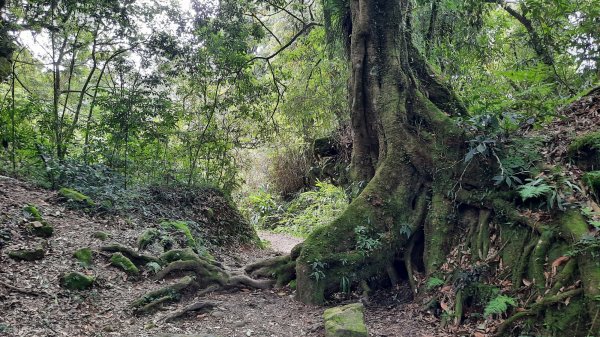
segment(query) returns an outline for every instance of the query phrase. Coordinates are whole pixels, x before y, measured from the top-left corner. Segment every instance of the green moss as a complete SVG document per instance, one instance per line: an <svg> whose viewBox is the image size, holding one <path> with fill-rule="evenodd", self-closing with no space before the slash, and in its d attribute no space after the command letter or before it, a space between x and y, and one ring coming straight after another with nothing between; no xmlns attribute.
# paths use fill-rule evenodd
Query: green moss
<svg viewBox="0 0 600 337"><path fill-rule="evenodd" d="M48 238L51 237L54 231L53 227L44 220L41 214L35 205L29 204L22 209L28 218L35 221L27 224L27 228L33 235L44 238Z"/></svg>
<svg viewBox="0 0 600 337"><path fill-rule="evenodd" d="M74 252L73 256L79 261L82 266L87 267L88 267L92 265L92 260L93 256L92 255L92 250L89 248L82 248Z"/></svg>
<svg viewBox="0 0 600 337"><path fill-rule="evenodd" d="M195 239L191 232L189 227L187 223L183 221L166 221L161 223L161 226L166 229L172 228L178 230L183 233L187 240L187 242L188 246L193 248L195 249L197 248L197 244Z"/></svg>
<svg viewBox="0 0 600 337"><path fill-rule="evenodd" d="M297 286L297 282L294 278L294 280L290 281L288 285L291 288L289 289L295 290Z"/></svg>
<svg viewBox="0 0 600 337"><path fill-rule="evenodd" d="M28 217L29 217L37 221L38 221L42 222L43 220L42 216L37 207L31 204L29 204L23 208L24 211Z"/></svg>
<svg viewBox="0 0 600 337"><path fill-rule="evenodd" d="M66 199L72 201L88 206L95 206L95 204L93 200L89 197L73 189L65 188L61 188L58 192L60 196L61 196Z"/></svg>
<svg viewBox="0 0 600 337"><path fill-rule="evenodd" d="M137 275L139 274L139 270L135 264L128 258L121 253L117 252L118 253L113 253L110 260L111 264L120 269L126 272L127 274L132 275Z"/></svg>
<svg viewBox="0 0 600 337"><path fill-rule="evenodd" d="M587 326L586 322L588 318L586 311L585 303L582 297L578 296L579 297L572 298L568 305L559 304L560 308L551 308L545 311L544 320L543 322L546 332L545 336L553 336L557 337L562 336L585 336L587 332Z"/></svg>
<svg viewBox="0 0 600 337"><path fill-rule="evenodd" d="M159 230L158 230L154 228L150 228L150 229L145 230L139 237L137 241L138 247L138 249L142 250L153 243L155 240L159 238L161 234L160 234Z"/></svg>
<svg viewBox="0 0 600 337"><path fill-rule="evenodd" d="M103 241L107 240L110 236L108 233L100 231L99 231L92 233L92 237L100 240Z"/></svg>
<svg viewBox="0 0 600 337"><path fill-rule="evenodd" d="M190 261L199 260L200 258L190 247L185 249L174 249L167 252L163 253L160 257L161 262L165 265L175 261Z"/></svg>
<svg viewBox="0 0 600 337"><path fill-rule="evenodd" d="M91 287L95 281L95 277L88 276L78 272L71 272L61 276L60 281L60 285L66 289L75 290L83 290Z"/></svg>
<svg viewBox="0 0 600 337"><path fill-rule="evenodd" d="M8 256L13 259L19 261L33 261L42 259L45 255L45 251L42 247L38 247L33 249L21 249L10 251L8 252Z"/></svg>
<svg viewBox="0 0 600 337"><path fill-rule="evenodd" d="M594 150L600 150L600 132L591 132L578 137L573 139L569 146L569 153L573 153L581 151Z"/></svg>
<svg viewBox="0 0 600 337"><path fill-rule="evenodd" d="M593 172L588 172L583 175L583 180L586 185L592 190L594 194L600 197L600 171L591 171Z"/></svg>
<svg viewBox="0 0 600 337"><path fill-rule="evenodd" d="M48 238L51 237L54 231L53 226L44 221L40 222L41 221L35 221L27 225L28 230L34 235L40 237L44 238Z"/></svg>
<svg viewBox="0 0 600 337"><path fill-rule="evenodd" d="M364 306L360 303L354 303L348 305L332 308L325 310L323 317L325 324L326 337L367 337L368 335L366 326L364 322Z"/></svg>

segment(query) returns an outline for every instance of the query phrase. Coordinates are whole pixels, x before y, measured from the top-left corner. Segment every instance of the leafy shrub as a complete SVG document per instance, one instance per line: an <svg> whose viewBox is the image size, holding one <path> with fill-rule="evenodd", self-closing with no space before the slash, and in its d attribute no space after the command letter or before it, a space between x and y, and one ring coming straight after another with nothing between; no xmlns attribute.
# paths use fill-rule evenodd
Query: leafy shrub
<svg viewBox="0 0 600 337"><path fill-rule="evenodd" d="M269 170L269 175L268 180L275 191L284 197L289 197L306 187L307 179L307 175L311 166L310 156L307 149L300 147L287 147L277 151L272 155Z"/></svg>
<svg viewBox="0 0 600 337"><path fill-rule="evenodd" d="M242 202L241 207L245 216L247 217L253 226L264 229L272 229L280 218L281 208L281 202L275 196L263 189L262 189L250 195Z"/></svg>
<svg viewBox="0 0 600 337"><path fill-rule="evenodd" d="M297 198L291 201L287 206L281 216L282 218L278 223L279 227L276 230L293 234L294 235L305 237L316 228L329 223L339 216L346 208L348 204L348 200L344 190L329 183L319 181L316 184L316 189L298 194Z"/></svg>

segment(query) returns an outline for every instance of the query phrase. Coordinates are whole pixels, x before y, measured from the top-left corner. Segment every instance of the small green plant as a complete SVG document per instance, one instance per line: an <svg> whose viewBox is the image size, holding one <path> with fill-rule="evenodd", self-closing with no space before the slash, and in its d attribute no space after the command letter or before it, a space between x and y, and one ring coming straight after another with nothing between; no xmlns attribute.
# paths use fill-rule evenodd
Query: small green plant
<svg viewBox="0 0 600 337"><path fill-rule="evenodd" d="M600 214L598 214L590 207L583 207L581 210L582 215L587 219L588 224L596 228L596 229L600 229Z"/></svg>
<svg viewBox="0 0 600 337"><path fill-rule="evenodd" d="M306 237L315 229L331 222L340 215L346 208L348 204L348 199L343 189L326 182L320 181L316 183L316 189L301 193L285 207L285 211L282 212L276 231L284 232L301 237Z"/></svg>
<svg viewBox="0 0 600 337"><path fill-rule="evenodd" d="M491 300L486 306L484 310L484 316L489 317L493 315L500 315L506 313L509 307L510 306L514 307L518 305L515 299L509 296L505 295L499 295Z"/></svg>
<svg viewBox="0 0 600 337"><path fill-rule="evenodd" d="M546 196L553 191L553 187L547 184L544 178L539 178L535 179L526 179L528 182L523 185L519 186L518 191L523 201L527 201L529 199L533 199L541 197Z"/></svg>
<svg viewBox="0 0 600 337"><path fill-rule="evenodd" d="M342 293L349 293L350 291L350 281L348 277L346 276L342 276L340 280L340 289Z"/></svg>
<svg viewBox="0 0 600 337"><path fill-rule="evenodd" d="M381 238L381 233L378 238L374 238L369 235L367 227L358 225L360 226L355 227L354 231L356 235L356 249L362 253L363 255L367 256L373 251L380 248L382 245L380 238Z"/></svg>
<svg viewBox="0 0 600 337"><path fill-rule="evenodd" d="M318 260L316 260L311 263L312 274L311 272L310 277L314 278L317 282L325 278L324 268L325 269L327 265L327 264L322 262Z"/></svg>
<svg viewBox="0 0 600 337"><path fill-rule="evenodd" d="M426 289L428 290L432 290L436 288L444 285L445 281L439 278L434 277L430 277L427 281L426 285Z"/></svg>
<svg viewBox="0 0 600 337"><path fill-rule="evenodd" d="M400 228L399 232L401 235L405 235L407 239L411 237L412 231L410 225L406 224L403 224Z"/></svg>

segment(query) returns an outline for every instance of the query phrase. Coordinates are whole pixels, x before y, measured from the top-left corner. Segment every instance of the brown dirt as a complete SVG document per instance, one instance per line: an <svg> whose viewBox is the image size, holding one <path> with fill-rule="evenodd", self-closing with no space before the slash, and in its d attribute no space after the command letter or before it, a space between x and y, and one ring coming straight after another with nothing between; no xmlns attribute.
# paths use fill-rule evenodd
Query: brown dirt
<svg viewBox="0 0 600 337"><path fill-rule="evenodd" d="M258 234L261 239L269 242L269 246L273 251L282 253L286 254L291 252L292 248L303 241L302 239L283 234L275 233L264 231L259 231Z"/></svg>
<svg viewBox="0 0 600 337"><path fill-rule="evenodd" d="M155 314L135 316L128 308L129 303L149 290L158 288L160 284L143 275L136 279L128 278L124 273L109 266L107 256L98 253L98 248L105 243L91 237L94 232L103 231L112 235L110 240L133 246L137 237L145 228L144 224L118 217L97 218L79 211L70 210L58 203L54 192L38 189L20 181L0 176L0 230L9 231L12 237L4 246L0 245L0 336L155 336L161 333L192 334L205 334L219 336L324 336L321 314L324 308L305 305L293 299L293 291L288 288L265 290L245 290L233 293L212 293L202 298L220 302L212 312L200 314L193 313L170 323L160 323L160 318L170 312L201 299L192 296L184 297L181 302L167 305ZM393 303L371 303L367 304L366 319L371 336L403 336L410 337L445 336L437 331L435 318L419 310L419 306L403 302ZM239 268L251 261L289 251L299 240L282 235L263 234L263 238L271 241L273 250L266 250L244 247L216 256L231 268ZM32 237L24 231L25 219L21 209L29 202L38 206L44 217L55 229L54 235L48 240ZM74 270L97 277L97 283L90 291L69 291L59 287L60 274ZM23 247L34 247L38 245L46 247L47 254L43 260L32 262L17 262L7 257L7 251ZM80 266L72 256L73 252L81 247L90 247L95 251L93 267L86 269Z"/></svg>

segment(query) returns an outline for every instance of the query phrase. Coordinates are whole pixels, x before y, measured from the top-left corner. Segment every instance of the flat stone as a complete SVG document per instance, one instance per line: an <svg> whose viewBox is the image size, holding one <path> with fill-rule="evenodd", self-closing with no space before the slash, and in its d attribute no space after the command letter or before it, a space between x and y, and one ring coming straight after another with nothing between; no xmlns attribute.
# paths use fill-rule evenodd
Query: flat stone
<svg viewBox="0 0 600 337"><path fill-rule="evenodd" d="M325 323L325 327L326 337L368 337L367 329L364 320L364 307L362 303L354 303L348 305L336 307L325 310L323 316Z"/></svg>

